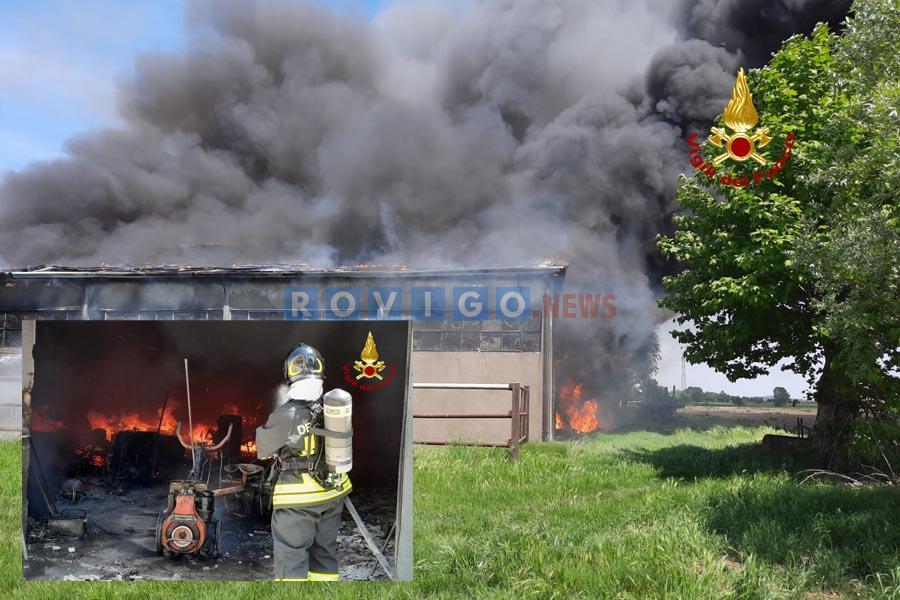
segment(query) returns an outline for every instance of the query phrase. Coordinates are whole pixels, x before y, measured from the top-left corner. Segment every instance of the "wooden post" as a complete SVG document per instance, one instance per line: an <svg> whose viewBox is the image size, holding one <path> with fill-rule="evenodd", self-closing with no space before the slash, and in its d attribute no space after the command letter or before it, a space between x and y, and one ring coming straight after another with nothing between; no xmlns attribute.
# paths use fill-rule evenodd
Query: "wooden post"
<svg viewBox="0 0 900 600"><path fill-rule="evenodd" d="M520 396L520 389L521 387L519 383L513 383L510 385L512 398L511 403L511 436L509 444L509 458L513 461L517 461L519 457L519 446L521 437Z"/></svg>
<svg viewBox="0 0 900 600"><path fill-rule="evenodd" d="M520 417L523 426L522 437L527 441L530 437L530 426L529 422L530 418L530 386L524 386L523 391L523 406L520 414L524 413L524 416Z"/></svg>

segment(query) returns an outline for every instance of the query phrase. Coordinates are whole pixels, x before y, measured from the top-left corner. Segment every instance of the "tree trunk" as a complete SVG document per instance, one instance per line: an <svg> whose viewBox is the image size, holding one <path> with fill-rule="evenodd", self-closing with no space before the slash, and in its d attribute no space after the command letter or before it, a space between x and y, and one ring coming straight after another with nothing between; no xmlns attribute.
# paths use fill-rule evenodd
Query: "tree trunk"
<svg viewBox="0 0 900 600"><path fill-rule="evenodd" d="M845 466L848 459L848 445L860 414L859 404L849 388L847 378L837 358L837 352L833 346L827 346L824 353L825 360L822 373L817 384L814 398L817 403L817 418L813 436L813 446L819 460L825 467L838 468Z"/></svg>

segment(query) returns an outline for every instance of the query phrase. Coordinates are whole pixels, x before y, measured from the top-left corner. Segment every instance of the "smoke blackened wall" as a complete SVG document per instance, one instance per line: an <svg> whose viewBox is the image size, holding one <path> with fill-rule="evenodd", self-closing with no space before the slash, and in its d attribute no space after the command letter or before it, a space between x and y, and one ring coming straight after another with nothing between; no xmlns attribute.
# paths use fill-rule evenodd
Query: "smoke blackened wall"
<svg viewBox="0 0 900 600"><path fill-rule="evenodd" d="M301 340L322 351L326 365L326 390L343 387L354 396L354 481L365 486L396 486L399 465L407 366L408 324L404 322L348 322L82 321L38 321L36 331L35 356L35 379L31 409L45 421L80 435L84 444L92 427L91 415L102 415L118 425L136 416L140 422L137 429L155 431L166 394L168 398L166 415L182 423L186 441L188 420L183 359L189 358L192 416L196 432L199 423L214 429L221 414L239 414L243 419L244 441L253 440L256 427L263 424L277 404L283 380L283 360ZM355 379L344 377L344 367L358 360L369 331L373 331L381 359L386 363L383 384L372 390L361 388Z"/></svg>
<svg viewBox="0 0 900 600"><path fill-rule="evenodd" d="M726 104L737 66L758 66L790 33L808 30L818 18L836 21L846 12L848 0L685 0L681 2L566 0L485 0L456 11L442 3L398 3L370 23L304 3L206 0L187 4L186 51L143 53L122 86L120 100L125 127L89 133L68 142L68 157L9 174L0 187L0 263L16 266L51 262L73 264L162 262L223 265L252 262L302 262L320 265L404 261L417 266L484 266L535 263L550 257L570 262L568 285L616 294L619 315L599 327L561 325L560 333L607 372L647 348L656 318L655 289L662 266L655 247L656 234L670 228L677 174L688 168L682 141L686 128L707 124Z"/></svg>

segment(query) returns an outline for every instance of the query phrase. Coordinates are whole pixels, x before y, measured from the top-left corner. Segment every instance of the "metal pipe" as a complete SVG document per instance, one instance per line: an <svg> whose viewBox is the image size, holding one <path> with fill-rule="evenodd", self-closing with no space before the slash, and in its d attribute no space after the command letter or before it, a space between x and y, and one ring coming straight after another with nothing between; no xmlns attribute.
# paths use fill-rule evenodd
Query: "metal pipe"
<svg viewBox="0 0 900 600"><path fill-rule="evenodd" d="M465 418L500 419L510 418L512 415L510 411L505 413L431 413L413 414L414 418L443 419L461 419Z"/></svg>
<svg viewBox="0 0 900 600"><path fill-rule="evenodd" d="M189 427L190 446L192 457L192 465L193 469L196 469L196 456L194 450L193 430L192 423L191 402L188 365L188 359L184 358L186 386Z"/></svg>
<svg viewBox="0 0 900 600"><path fill-rule="evenodd" d="M396 529L397 523L396 518L391 526L391 527L385 537L384 543L381 548L381 552L384 553L387 547L391 540L391 538L394 533Z"/></svg>
<svg viewBox="0 0 900 600"><path fill-rule="evenodd" d="M230 439L232 432L233 427L233 423L229 423L229 426L226 435L219 443L208 448L209 451L215 451L221 449Z"/></svg>
<svg viewBox="0 0 900 600"><path fill-rule="evenodd" d="M216 497L238 493L245 489L245 485L237 485L235 486L225 487L212 490L212 492Z"/></svg>
<svg viewBox="0 0 900 600"><path fill-rule="evenodd" d="M430 445L441 446L454 445L461 446L484 447L503 447L507 448L511 445L509 441L499 442L477 442L455 441L433 440L429 440L427 441L415 441L414 443L418 445Z"/></svg>
<svg viewBox="0 0 900 600"><path fill-rule="evenodd" d="M455 389L468 390L512 390L511 384L478 384L456 383L413 383L412 386L415 389L440 389L451 390Z"/></svg>
<svg viewBox="0 0 900 600"><path fill-rule="evenodd" d="M385 572L391 581L396 580L396 575L387 560L379 549L374 539L366 527L355 507L349 497L345 497L344 502L370 550Z"/></svg>
<svg viewBox="0 0 900 600"><path fill-rule="evenodd" d="M542 394L541 437L542 441L548 442L553 440L555 421L555 410L553 394L553 355L554 305L558 300L558 279L554 278L553 282L545 294L542 310L542 362Z"/></svg>

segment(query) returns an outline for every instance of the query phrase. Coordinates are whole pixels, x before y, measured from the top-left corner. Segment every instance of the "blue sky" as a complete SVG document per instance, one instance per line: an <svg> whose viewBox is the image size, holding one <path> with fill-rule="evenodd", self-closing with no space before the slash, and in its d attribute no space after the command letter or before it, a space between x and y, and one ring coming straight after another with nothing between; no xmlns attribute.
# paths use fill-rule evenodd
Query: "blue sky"
<svg viewBox="0 0 900 600"><path fill-rule="evenodd" d="M180 0L0 0L0 174L21 168L31 162L62 155L65 140L76 134L99 126L116 124L115 90L116 78L130 69L134 55L142 50L177 49L182 42L182 23L183 4ZM372 16L391 0L314 0L341 11Z"/></svg>

